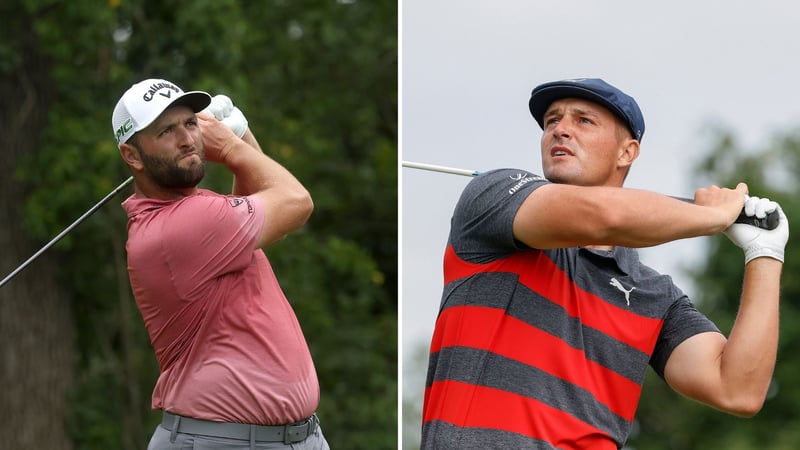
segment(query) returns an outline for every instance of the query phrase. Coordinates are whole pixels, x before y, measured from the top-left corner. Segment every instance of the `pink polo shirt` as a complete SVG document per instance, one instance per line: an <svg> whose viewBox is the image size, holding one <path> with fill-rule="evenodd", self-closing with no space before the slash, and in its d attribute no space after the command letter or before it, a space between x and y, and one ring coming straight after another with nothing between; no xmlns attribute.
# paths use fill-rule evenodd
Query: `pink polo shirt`
<svg viewBox="0 0 800 450"><path fill-rule="evenodd" d="M198 194L178 200L167 201L131 196L121 204L129 216L127 250L130 282L160 367L160 374L153 392L152 408L206 420L273 425L299 421L313 414L319 403L319 384L309 351L295 314L284 295L263 250L254 248L265 215L258 197L223 196L207 190L200 190Z"/></svg>

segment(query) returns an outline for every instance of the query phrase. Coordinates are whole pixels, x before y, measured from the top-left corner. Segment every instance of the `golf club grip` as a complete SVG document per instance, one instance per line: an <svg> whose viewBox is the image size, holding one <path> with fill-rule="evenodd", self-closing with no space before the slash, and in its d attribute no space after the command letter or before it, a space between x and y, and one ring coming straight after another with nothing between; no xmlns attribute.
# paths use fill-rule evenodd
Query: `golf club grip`
<svg viewBox="0 0 800 450"><path fill-rule="evenodd" d="M735 221L735 223L746 224L769 230L775 229L778 225L779 217L777 210L767 214L765 218L760 219L754 216L747 216L743 209ZM689 203L693 203L692 199L680 197L673 197L675 198Z"/></svg>

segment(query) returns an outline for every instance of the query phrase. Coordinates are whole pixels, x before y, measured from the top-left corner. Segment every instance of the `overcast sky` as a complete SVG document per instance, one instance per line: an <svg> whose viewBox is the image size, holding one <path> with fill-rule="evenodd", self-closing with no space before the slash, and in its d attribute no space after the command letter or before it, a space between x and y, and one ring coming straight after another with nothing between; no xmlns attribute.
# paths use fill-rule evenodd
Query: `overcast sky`
<svg viewBox="0 0 800 450"><path fill-rule="evenodd" d="M704 131L712 122L730 128L746 148L763 149L768 138L785 129L800 125L800 106L796 86L800 73L800 43L795 30L800 14L800 4L789 1L693 1L647 2L628 0L550 2L529 0L405 0L401 1L401 159L478 170L513 167L541 173L539 142L541 131L526 109L531 90L538 84L558 79L581 77L601 77L634 97L643 111L646 127L639 156L625 186L691 197L698 185L689 172L710 143ZM469 178L401 168L401 342L404 362L417 347L428 346L438 308L442 285L441 266L452 210ZM690 296L694 291L682 269L696 262L706 243L696 238L641 251L643 262L672 276ZM422 389L417 378L404 371L404 389Z"/></svg>

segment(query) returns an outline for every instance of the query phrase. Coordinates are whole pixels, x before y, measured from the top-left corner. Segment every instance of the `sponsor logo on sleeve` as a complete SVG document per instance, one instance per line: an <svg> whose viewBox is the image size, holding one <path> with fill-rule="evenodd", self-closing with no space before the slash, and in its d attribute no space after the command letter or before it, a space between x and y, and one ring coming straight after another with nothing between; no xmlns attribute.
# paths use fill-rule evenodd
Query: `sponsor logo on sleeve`
<svg viewBox="0 0 800 450"><path fill-rule="evenodd" d="M228 201L231 206L235 208L245 203L247 206L248 213L253 213L253 207L250 201L247 197L228 197Z"/></svg>
<svg viewBox="0 0 800 450"><path fill-rule="evenodd" d="M528 183L539 181L543 181L543 177L536 175L525 173L517 173L517 174L509 176L509 178L517 182L508 191L509 194L512 195L517 192Z"/></svg>

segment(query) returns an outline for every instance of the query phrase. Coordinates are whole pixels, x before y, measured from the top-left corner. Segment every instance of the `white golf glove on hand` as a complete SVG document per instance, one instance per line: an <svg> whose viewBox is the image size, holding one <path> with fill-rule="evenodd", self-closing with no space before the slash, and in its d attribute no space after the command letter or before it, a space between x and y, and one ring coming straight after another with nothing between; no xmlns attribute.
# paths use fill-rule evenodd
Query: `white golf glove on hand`
<svg viewBox="0 0 800 450"><path fill-rule="evenodd" d="M773 230L768 230L745 224L733 223L724 233L733 243L744 250L745 256L745 264L758 257L769 257L784 262L784 249L789 237L789 231L788 220L779 205L775 202L765 198L745 196L744 212L748 216L755 216L762 219L768 214L777 210L779 217L778 226Z"/></svg>
<svg viewBox="0 0 800 450"><path fill-rule="evenodd" d="M232 100L228 97L224 95L217 95L212 98L210 105L202 112L210 114L230 128L237 136L241 138L247 130L248 122L243 114L238 108L234 106Z"/></svg>

